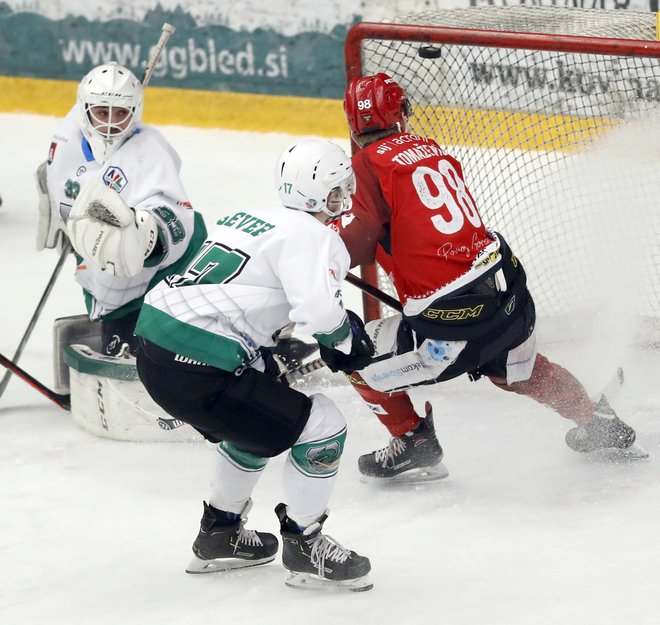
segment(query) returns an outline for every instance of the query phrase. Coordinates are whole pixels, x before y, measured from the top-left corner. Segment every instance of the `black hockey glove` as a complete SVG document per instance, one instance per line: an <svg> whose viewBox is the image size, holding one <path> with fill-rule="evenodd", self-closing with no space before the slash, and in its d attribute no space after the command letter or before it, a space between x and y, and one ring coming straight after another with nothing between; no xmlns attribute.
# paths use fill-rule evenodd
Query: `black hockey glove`
<svg viewBox="0 0 660 625"><path fill-rule="evenodd" d="M348 373L362 369L370 363L375 351L375 348L370 338L366 332L362 320L354 312L347 310L346 312L351 329L352 339L351 352L347 354L335 349L330 348L320 345L320 356L327 366L334 372L342 371Z"/></svg>

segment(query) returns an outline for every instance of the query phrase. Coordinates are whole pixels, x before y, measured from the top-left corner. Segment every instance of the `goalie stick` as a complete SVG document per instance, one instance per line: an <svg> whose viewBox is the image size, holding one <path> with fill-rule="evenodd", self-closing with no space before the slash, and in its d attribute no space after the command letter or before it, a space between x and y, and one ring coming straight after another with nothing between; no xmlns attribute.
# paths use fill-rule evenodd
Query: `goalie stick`
<svg viewBox="0 0 660 625"><path fill-rule="evenodd" d="M61 408L65 410L70 410L71 406L71 398L70 394L61 394L56 392L45 385L21 368L16 363L0 353L0 365L4 366L9 372L18 376L24 380L40 393L56 404ZM325 364L322 359L318 358L296 368L284 371L278 377L278 379L291 383L299 379L303 376L325 366Z"/></svg>
<svg viewBox="0 0 660 625"><path fill-rule="evenodd" d="M8 369L6 376L14 373L23 379L39 392L65 410L70 410L70 395L57 393L37 380L21 368L13 361L0 354L0 363ZM401 304L395 299L358 277L349 273L346 278L350 283L373 296L396 310L401 311ZM326 366L320 357L296 368L282 372L278 378L291 383L303 376ZM50 278L53 283L57 275ZM60 260L64 258L64 252ZM152 64L155 64L155 59Z"/></svg>
<svg viewBox="0 0 660 625"><path fill-rule="evenodd" d="M60 394L47 387L25 371L14 362L0 353L0 364L6 368L10 372L15 374L23 379L40 393L65 410L70 410L70 395L66 394Z"/></svg>
<svg viewBox="0 0 660 625"><path fill-rule="evenodd" d="M163 23L161 34L151 57L147 64L141 81L143 88L146 88L153 74L157 62L163 50L169 39L174 33L176 29L174 26L168 23Z"/></svg>
<svg viewBox="0 0 660 625"><path fill-rule="evenodd" d="M13 356L12 364L17 363L34 328L57 279L67 257L72 248L68 239L63 243L61 254L35 310L22 338ZM7 367L7 371L0 382L0 397L2 396L10 380L12 373L16 373L11 368Z"/></svg>

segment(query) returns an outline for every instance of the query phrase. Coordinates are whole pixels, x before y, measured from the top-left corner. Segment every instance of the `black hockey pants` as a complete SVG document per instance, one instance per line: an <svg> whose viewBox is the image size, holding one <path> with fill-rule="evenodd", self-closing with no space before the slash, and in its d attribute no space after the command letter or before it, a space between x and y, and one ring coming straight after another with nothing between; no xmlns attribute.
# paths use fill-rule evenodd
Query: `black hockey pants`
<svg viewBox="0 0 660 625"><path fill-rule="evenodd" d="M309 418L312 402L309 397L277 381L268 375L247 367L239 375L206 365L183 362L173 354L141 338L136 362L139 376L152 399L171 416L191 425L211 442L226 441L245 451L260 457L273 457L290 448L299 437Z"/></svg>

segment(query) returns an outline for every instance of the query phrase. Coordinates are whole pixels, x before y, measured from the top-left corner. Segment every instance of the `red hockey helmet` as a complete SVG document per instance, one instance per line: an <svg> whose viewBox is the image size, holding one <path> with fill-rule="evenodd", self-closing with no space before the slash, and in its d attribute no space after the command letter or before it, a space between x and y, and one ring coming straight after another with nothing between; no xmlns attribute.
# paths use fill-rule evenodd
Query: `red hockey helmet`
<svg viewBox="0 0 660 625"><path fill-rule="evenodd" d="M392 128L403 122L410 112L409 104L404 91L395 80L383 73L379 73L372 76L359 77L350 81L345 92L344 108L350 129L355 134L367 133Z"/></svg>

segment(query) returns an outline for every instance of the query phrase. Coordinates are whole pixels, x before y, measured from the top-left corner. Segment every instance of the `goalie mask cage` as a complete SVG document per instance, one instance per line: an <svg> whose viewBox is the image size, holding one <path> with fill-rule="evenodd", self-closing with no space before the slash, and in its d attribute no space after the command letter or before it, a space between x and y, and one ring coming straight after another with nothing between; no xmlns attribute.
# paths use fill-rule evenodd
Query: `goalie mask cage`
<svg viewBox="0 0 660 625"><path fill-rule="evenodd" d="M350 30L345 43L346 79L383 72L389 74L406 90L412 109L408 131L435 139L462 163L466 180L487 226L502 233L525 266L539 317L560 319L563 325L613 307L644 320L645 336L653 335L660 313L660 119L657 112L660 101L660 51L654 13L519 5L510 7L478 7L403 15L385 23L359 23ZM382 274L378 280L374 267L362 267L362 276L385 290ZM365 297L365 317L372 319L380 315L380 306Z"/></svg>

